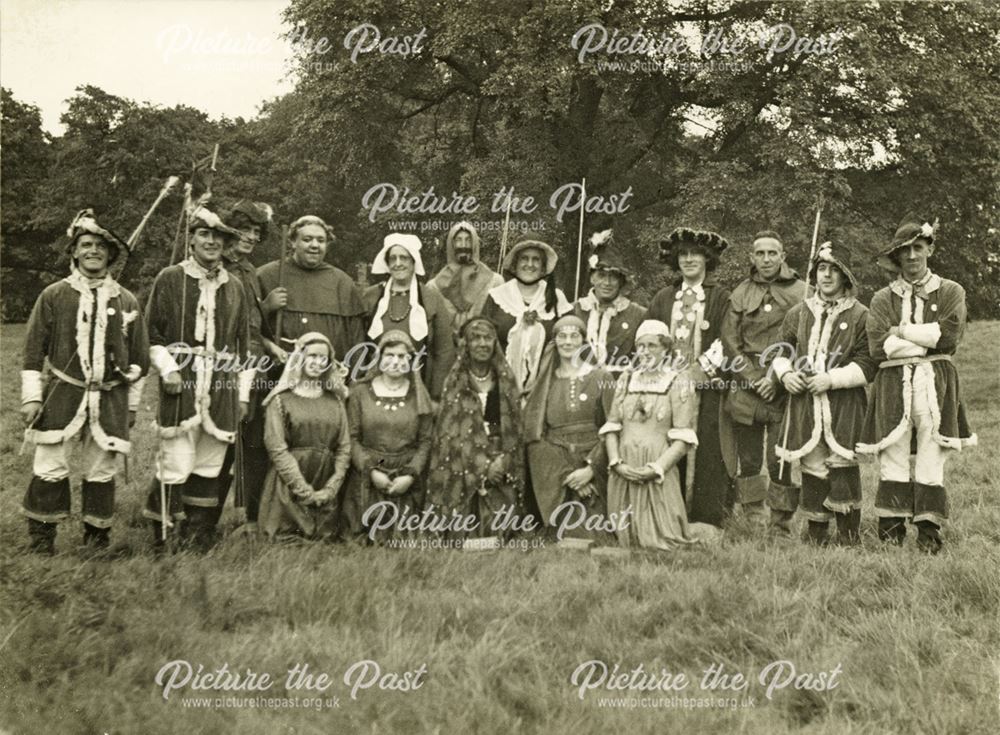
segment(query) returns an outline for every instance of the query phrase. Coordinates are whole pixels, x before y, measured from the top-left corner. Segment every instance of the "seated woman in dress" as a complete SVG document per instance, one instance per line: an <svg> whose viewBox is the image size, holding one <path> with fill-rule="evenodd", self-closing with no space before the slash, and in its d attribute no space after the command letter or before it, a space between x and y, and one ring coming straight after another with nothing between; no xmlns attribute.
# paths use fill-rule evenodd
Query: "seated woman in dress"
<svg viewBox="0 0 1000 735"><path fill-rule="evenodd" d="M605 437L610 473L608 484L608 511L618 516L630 508L628 524L618 524L617 533L620 546L669 550L718 537L719 529L708 524L688 522L676 464L698 440L694 430L694 386L685 373L679 373L669 364L672 346L669 327L661 321L647 320L640 325L636 334L636 366L620 378L607 422L599 432Z"/></svg>
<svg viewBox="0 0 1000 735"><path fill-rule="evenodd" d="M483 317L473 317L463 325L457 359L445 382L441 407L435 422L429 466L427 499L438 516L460 515L474 520L474 528L448 528L448 536L455 539L503 535L493 522L506 508L520 515L523 499L524 468L521 409L517 385L500 349L495 324Z"/></svg>
<svg viewBox="0 0 1000 735"><path fill-rule="evenodd" d="M258 522L262 531L272 538L281 533L298 533L308 538L330 539L337 533L339 493L350 462L350 440L345 402L348 392L343 380L348 370L335 359L334 350L329 340L320 333L310 332L298 338L294 352L287 361L281 379L265 400L265 442L272 464L264 483Z"/></svg>
<svg viewBox="0 0 1000 735"><path fill-rule="evenodd" d="M500 345L510 366L523 397L529 392L537 377L541 355L556 319L573 310L562 291L555 286L553 274L559 257L552 247L542 241L526 240L515 244L503 259L503 270L514 277L491 290L481 313L496 325Z"/></svg>
<svg viewBox="0 0 1000 735"><path fill-rule="evenodd" d="M417 280L426 274L421 256L421 242L416 235L393 232L386 237L382 248L373 261L371 269L372 275L388 275L384 283L372 285L364 291L363 300L368 317L367 336L376 341L389 330L399 330L407 335L421 354L419 369L421 379L435 401L439 401L444 380L455 358L455 351L453 335L454 309L434 286Z"/></svg>
<svg viewBox="0 0 1000 735"><path fill-rule="evenodd" d="M580 318L571 314L558 319L553 329L554 338L542 358L538 379L529 395L525 408L525 437L531 486L542 521L546 526L573 525L580 521L577 531L566 535L592 538L586 531L578 510L562 509L554 519L553 514L560 505L569 501L578 501L586 506L588 514L606 515L607 462L605 448L597 433L604 424L614 396L615 382L609 372L584 358L586 326Z"/></svg>
<svg viewBox="0 0 1000 735"><path fill-rule="evenodd" d="M401 512L407 507L412 514L423 506L423 476L429 454L433 421L431 399L419 376L411 367L416 348L409 336L401 330L392 330L384 333L379 341L379 365L372 376L353 385L347 407L351 440L351 466L344 495L343 514L349 536L363 535L369 524L364 522L366 511L377 503L390 502ZM379 531L380 541L390 534L386 531Z"/></svg>

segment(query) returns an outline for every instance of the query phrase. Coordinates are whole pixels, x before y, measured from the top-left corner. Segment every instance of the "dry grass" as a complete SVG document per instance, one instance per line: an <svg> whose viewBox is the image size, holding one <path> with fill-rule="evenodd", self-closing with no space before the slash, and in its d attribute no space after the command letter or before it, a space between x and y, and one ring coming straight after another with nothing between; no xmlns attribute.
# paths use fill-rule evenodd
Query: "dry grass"
<svg viewBox="0 0 1000 735"><path fill-rule="evenodd" d="M980 448L951 458L947 472L953 512L945 553L934 559L917 554L911 538L904 549L883 549L873 538L874 469L865 468L864 550L817 550L798 544L776 545L736 527L718 549L605 560L551 549L471 554L451 551L413 552L319 546L252 546L233 536L206 557L181 554L158 561L148 551L149 534L138 513L153 466L148 406L140 421L129 486L120 490L116 539L130 543L138 553L122 561L87 561L77 553L79 518L62 527L54 560L25 555L25 529L17 510L30 473L30 456L18 456L21 429L16 413L22 327L2 328L2 511L0 671L0 726L19 733L414 732L610 732L633 727L642 732L976 733L993 731L996 721L997 612L1000 595L1000 486L995 459L1000 433L996 404L999 324L971 324L958 361ZM752 709L612 708L598 706L599 691L580 701L569 679L576 666L589 659L686 673L695 681L682 696L699 697L699 672L713 662L752 676L773 660L788 659L801 671L828 671L840 663L843 673L833 691L782 690L769 702L755 681L745 694L757 698ZM198 693L178 691L165 703L153 678L164 663L175 660L270 673L279 680L267 696L284 697L284 671L300 661L335 680L326 697L340 697L339 709L187 709L180 700ZM385 671L429 668L423 687L408 693L366 690L353 702L341 678L352 662L373 658Z"/></svg>

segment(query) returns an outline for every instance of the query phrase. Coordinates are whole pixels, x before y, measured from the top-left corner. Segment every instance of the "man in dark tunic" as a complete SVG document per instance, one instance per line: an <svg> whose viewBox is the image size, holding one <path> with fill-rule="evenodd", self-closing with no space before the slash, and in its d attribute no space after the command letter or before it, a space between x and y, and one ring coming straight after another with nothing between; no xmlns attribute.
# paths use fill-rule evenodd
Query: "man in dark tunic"
<svg viewBox="0 0 1000 735"><path fill-rule="evenodd" d="M126 252L126 244L97 221L91 209L79 212L68 229L71 275L45 288L34 305L28 324L22 374L22 414L27 424L25 439L35 443L33 475L23 501L32 551L53 554L57 523L67 517L70 511L69 440L79 438L82 444L82 510L85 544L100 548L108 547L114 509L117 457L130 451L129 434L141 396L143 378L149 366L147 333L136 298L109 275L109 266Z"/></svg>

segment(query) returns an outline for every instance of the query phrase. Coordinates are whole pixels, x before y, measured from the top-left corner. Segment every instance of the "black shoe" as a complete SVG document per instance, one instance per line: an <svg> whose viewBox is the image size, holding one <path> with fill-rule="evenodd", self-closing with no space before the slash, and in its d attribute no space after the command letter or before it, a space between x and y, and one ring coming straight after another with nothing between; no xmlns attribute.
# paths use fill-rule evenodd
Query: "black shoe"
<svg viewBox="0 0 1000 735"><path fill-rule="evenodd" d="M943 542L940 536L939 526L929 521L921 521L916 523L918 529L917 544L918 549L923 552L932 555L936 555L942 550Z"/></svg>
<svg viewBox="0 0 1000 735"><path fill-rule="evenodd" d="M29 550L35 553L52 556L56 553L54 548L57 526L53 523L47 523L29 518L28 521L29 545Z"/></svg>
<svg viewBox="0 0 1000 735"><path fill-rule="evenodd" d="M829 525L827 521L812 521L808 521L807 536L807 541L812 544L819 546L827 546L829 543Z"/></svg>
<svg viewBox="0 0 1000 735"><path fill-rule="evenodd" d="M899 546L903 544L906 534L905 518L892 517L878 518L878 536L880 540Z"/></svg>
<svg viewBox="0 0 1000 735"><path fill-rule="evenodd" d="M110 529L97 527L84 522L83 545L98 550L107 550L110 546Z"/></svg>
<svg viewBox="0 0 1000 735"><path fill-rule="evenodd" d="M837 513L836 518L838 533L837 541L840 546L856 546L860 544L860 509L855 508L847 513Z"/></svg>

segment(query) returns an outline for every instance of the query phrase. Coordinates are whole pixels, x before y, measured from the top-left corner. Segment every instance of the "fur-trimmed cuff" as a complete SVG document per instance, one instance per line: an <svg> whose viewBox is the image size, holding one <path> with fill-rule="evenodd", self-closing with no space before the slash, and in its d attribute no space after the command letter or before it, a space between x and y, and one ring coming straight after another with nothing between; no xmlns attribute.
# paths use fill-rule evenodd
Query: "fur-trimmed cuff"
<svg viewBox="0 0 1000 735"><path fill-rule="evenodd" d="M926 355L927 349L906 339L891 335L884 341L884 350L888 359L896 359L910 357L921 357Z"/></svg>
<svg viewBox="0 0 1000 735"><path fill-rule="evenodd" d="M40 371L34 370L21 370L21 401L22 405L34 402L41 402L43 396L42 375Z"/></svg>
<svg viewBox="0 0 1000 735"><path fill-rule="evenodd" d="M694 447L698 446L698 439L696 434L691 428L673 428L668 430L667 435L671 441L682 441Z"/></svg>
<svg viewBox="0 0 1000 735"><path fill-rule="evenodd" d="M131 412L137 411L139 408L145 383L145 378L141 378L130 384L128 394L128 410Z"/></svg>
<svg viewBox="0 0 1000 735"><path fill-rule="evenodd" d="M149 350L150 360L152 364L157 370L161 377L179 371L179 366L164 345L152 345Z"/></svg>
<svg viewBox="0 0 1000 735"><path fill-rule="evenodd" d="M831 381L831 389L842 389L858 387L866 385L867 381L863 371L858 364L853 362L845 366L834 368L828 371L828 375Z"/></svg>
<svg viewBox="0 0 1000 735"><path fill-rule="evenodd" d="M929 348L935 348L941 336L941 331L939 323L935 322L922 324L911 324L903 326L899 328L900 337L922 347Z"/></svg>
<svg viewBox="0 0 1000 735"><path fill-rule="evenodd" d="M254 378L256 374L256 369L248 369L240 372L238 378L238 400L242 403L248 403L252 392Z"/></svg>
<svg viewBox="0 0 1000 735"><path fill-rule="evenodd" d="M774 359L772 363L772 367L777 378L780 380L784 375L793 370L793 367L790 359L783 356L779 356Z"/></svg>

